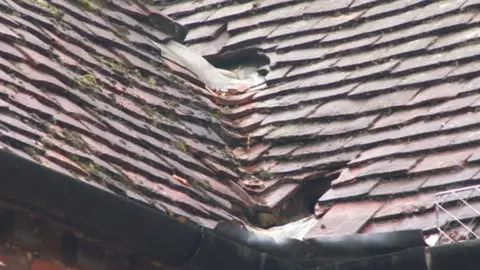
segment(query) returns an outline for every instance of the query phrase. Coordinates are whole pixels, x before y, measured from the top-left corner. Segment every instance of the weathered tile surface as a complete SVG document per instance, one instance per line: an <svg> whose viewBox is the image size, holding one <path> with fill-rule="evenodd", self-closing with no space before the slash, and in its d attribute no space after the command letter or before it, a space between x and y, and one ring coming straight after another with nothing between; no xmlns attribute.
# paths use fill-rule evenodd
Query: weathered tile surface
<svg viewBox="0 0 480 270"><path fill-rule="evenodd" d="M370 1L364 0L318 1L267 0L253 1L191 1L145 6L115 1L102 8L78 5L66 0L40 1L8 0L0 5L0 121L1 143L16 153L123 195L137 192L137 200L153 205L171 205L189 219L209 223L235 216L234 210L252 204L251 194L265 207L275 208L298 189L298 184L277 180L311 174L313 181L339 173L326 194L318 194L320 207L333 204L312 232L311 236L411 228L431 229L434 215L424 209L430 207L433 192L454 186L465 186L478 180L480 154L476 146L480 142L479 115L480 65L475 61L480 53L477 9L467 7L475 1ZM193 82L198 79L192 72L162 56L149 39L159 42L174 39L183 41L194 51L207 57L255 47L270 60L266 77L267 87L235 96L217 97ZM263 179L263 189L241 191L242 183L253 174ZM192 83L177 78L173 73L189 78ZM147 24L152 18L157 24ZM389 197L396 199L385 204Z"/></svg>
<svg viewBox="0 0 480 270"><path fill-rule="evenodd" d="M120 1L109 1L106 6L96 6L95 1L69 1L65 0L37 1L8 0L2 2L0 16L0 129L2 147L11 152L103 189L156 208L160 205L170 205L170 209L163 209L167 214L210 226L220 220L235 218L236 211L251 204L245 195L235 191L232 185L240 180L239 172L223 136L218 133L219 121L214 116L218 108L212 103L208 103L200 90L201 86L186 81L174 75L168 62L150 40L160 43L170 39L184 40L186 28L156 10ZM211 40L217 38L223 25L215 24L191 33L186 40ZM256 123L247 120L244 124L247 128ZM266 116L256 121L261 122Z"/></svg>
<svg viewBox="0 0 480 270"><path fill-rule="evenodd" d="M236 112L242 112L242 122L251 117L255 123L259 113L266 116L256 130L248 131L248 148L252 150L248 164L278 164L270 169L272 176L308 171L313 173L325 170L329 173L340 172L331 189L321 197L319 204L323 207L336 201L355 201L341 211L349 211L375 198L382 201L388 198L400 198L375 214L376 209L367 215L358 214L352 210L351 220L361 219L365 227L352 227L352 232L393 230L403 228L418 228L431 229L434 215L423 210L432 204L432 197L424 195L451 187L465 186L477 180L480 153L475 146L480 140L479 120L480 66L476 60L480 54L480 48L476 41L479 37L476 1L457 0L453 1L374 1L360 0L333 1L329 4L315 5L319 2L263 0L254 5L232 3L220 8L212 6L202 8L202 14L216 14L211 19L197 14L189 7L170 13L173 17L187 21L194 29L202 27L204 21L212 20L212 26L223 17L227 26L225 35L220 35L214 49L210 49L212 42L191 42L189 46L207 51L227 51L231 48L241 49L242 46L263 48L270 59L270 72L267 76L267 87L253 94L252 104L239 107ZM314 230L316 235L332 234L328 224ZM340 215L334 206L324 217L325 223L329 223L329 216ZM270 151L255 151L255 144L273 146ZM421 206L407 206L416 198L423 198Z"/></svg>

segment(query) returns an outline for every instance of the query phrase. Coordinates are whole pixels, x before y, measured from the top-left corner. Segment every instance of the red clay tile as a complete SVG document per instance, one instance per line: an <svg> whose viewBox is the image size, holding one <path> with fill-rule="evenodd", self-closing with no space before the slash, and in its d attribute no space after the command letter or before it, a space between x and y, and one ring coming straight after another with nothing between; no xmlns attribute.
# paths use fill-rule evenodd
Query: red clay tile
<svg viewBox="0 0 480 270"><path fill-rule="evenodd" d="M291 77L301 75L305 75L311 73L320 72L318 71L324 70L330 67L338 61L338 59L334 58L335 59L331 59L321 60L315 63L313 63L306 65L297 65L293 70L288 73L288 76Z"/></svg>
<svg viewBox="0 0 480 270"><path fill-rule="evenodd" d="M236 128L243 133L246 133L253 130L262 123L262 124L269 115L266 114L254 113L242 118L240 118L234 121L235 128Z"/></svg>
<svg viewBox="0 0 480 270"><path fill-rule="evenodd" d="M368 116L360 117L354 120L349 120L334 122L333 121L329 123L324 125L324 127L319 134L321 136L325 136L342 135L363 130L369 128L378 117L378 115Z"/></svg>
<svg viewBox="0 0 480 270"><path fill-rule="evenodd" d="M250 145L245 147L238 147L234 149L233 150L233 155L237 158L241 160L249 161L253 161L257 159L264 153L270 149L272 145L270 144L263 144L259 143L261 144Z"/></svg>
<svg viewBox="0 0 480 270"><path fill-rule="evenodd" d="M283 24L281 25L271 33L269 34L268 38L271 39L282 37L285 37L294 34L298 34L299 32L311 30L311 27L321 20L318 18L311 18L309 19L303 19L290 23ZM325 34L324 34L320 36L325 36Z"/></svg>
<svg viewBox="0 0 480 270"><path fill-rule="evenodd" d="M289 122L304 118L308 115L320 105L315 104L313 105L307 105L301 106L298 108L277 112L272 113L269 115L262 121L262 125L267 125L275 123L275 124L285 122Z"/></svg>
<svg viewBox="0 0 480 270"><path fill-rule="evenodd" d="M313 143L308 144L298 149L292 153L292 156L296 157L315 154L321 154L339 150L349 140L349 137L345 138L331 139L323 139L319 142Z"/></svg>
<svg viewBox="0 0 480 270"><path fill-rule="evenodd" d="M350 162L349 161L349 166L358 166L358 164L362 163L367 161L374 160L381 158L385 158L393 155L402 150L406 148L406 144L393 144L391 145L385 145L372 148L361 152L361 153L358 158L355 159Z"/></svg>
<svg viewBox="0 0 480 270"><path fill-rule="evenodd" d="M351 56L346 57L348 56L342 57L340 61L335 64L335 66L340 68L353 67L361 65L365 65L369 63L373 64L377 61L383 58L383 55L389 50L386 48L379 48L374 50L365 52Z"/></svg>
<svg viewBox="0 0 480 270"><path fill-rule="evenodd" d="M349 151L341 152L337 154L329 154L325 156L320 157L311 162L310 162L305 166L308 168L315 168L316 170L323 169L327 170L328 169L332 170L333 169L339 167L344 166L349 162L357 157L360 152L360 151L356 150L353 150Z"/></svg>
<svg viewBox="0 0 480 270"><path fill-rule="evenodd" d="M266 151L267 152L263 153L262 157L269 158L276 158L285 157L300 147L300 145L298 144L288 144L286 145L282 145L274 146Z"/></svg>
<svg viewBox="0 0 480 270"><path fill-rule="evenodd" d="M275 25L271 25L273 26L268 26L256 28L253 29L234 36L230 38L229 43L225 44L224 49L229 49L236 48L257 42L265 40L270 33L271 33L279 26Z"/></svg>
<svg viewBox="0 0 480 270"><path fill-rule="evenodd" d="M478 117L480 114L479 112L467 112L462 115L458 115L451 118L442 128L442 130L454 130L454 129L470 127L476 125L478 122Z"/></svg>
<svg viewBox="0 0 480 270"><path fill-rule="evenodd" d="M422 184L421 189L428 189L433 188L437 189L443 186L450 186L457 185L462 183L466 184L467 182L479 179L477 175L480 170L480 168L476 167L468 167L466 168L455 171L455 170L445 173L441 173L430 176L426 182Z"/></svg>
<svg viewBox="0 0 480 270"><path fill-rule="evenodd" d="M355 114L359 112L365 106L366 102L362 100L363 101L353 100L348 100L343 99L329 102L321 106L308 116L308 118L312 119L328 117L336 117Z"/></svg>
<svg viewBox="0 0 480 270"><path fill-rule="evenodd" d="M428 176L422 176L414 178L403 178L397 179L399 178L387 180L381 182L370 192L370 196L376 197L377 196L386 196L386 197L399 195L406 194L414 193L419 191L421 186L428 180Z"/></svg>
<svg viewBox="0 0 480 270"><path fill-rule="evenodd" d="M441 153L437 153L428 155L413 168L408 172L412 174L415 173L422 173L430 171L450 169L454 169L462 166L475 150L476 149L465 149L461 150L458 150Z"/></svg>
<svg viewBox="0 0 480 270"><path fill-rule="evenodd" d="M278 52L304 47L310 45L314 45L320 43L320 42L326 35L327 34L322 34L314 33L316 34L311 34L303 36L291 38L283 40L280 42L278 42L278 46L275 47L275 50Z"/></svg>
<svg viewBox="0 0 480 270"><path fill-rule="evenodd" d="M453 0L446 3L432 3L428 5L422 9L420 14L414 19L418 20L421 20L429 18L449 12L451 12L459 9L465 2L465 0Z"/></svg>
<svg viewBox="0 0 480 270"><path fill-rule="evenodd" d="M376 64L372 66L358 69L347 77L349 79L356 79L374 76L378 76L382 74L383 73L387 73L395 66L400 62L397 60L391 60L382 64Z"/></svg>
<svg viewBox="0 0 480 270"><path fill-rule="evenodd" d="M429 102L436 100L438 100L456 97L460 91L462 87L462 83L446 83L448 84L443 84L430 87L423 90L413 99L411 100L410 104L415 105L422 103Z"/></svg>
<svg viewBox="0 0 480 270"><path fill-rule="evenodd" d="M394 158L390 160L384 160L373 163L364 167L360 168L358 172L357 177L363 177L370 176L368 177L377 176L391 176L404 175L418 162L418 158L410 157L408 158Z"/></svg>
<svg viewBox="0 0 480 270"><path fill-rule="evenodd" d="M293 161L279 162L270 168L269 168L268 172L275 174L280 173L297 173L297 172L302 170L305 165L310 162L307 160L303 161L297 160L299 161Z"/></svg>
<svg viewBox="0 0 480 270"><path fill-rule="evenodd" d="M351 97L366 95L375 94L383 92L391 91L392 87L394 89L397 84L401 81L401 78L392 78L390 79L386 79L376 80L368 82L361 84L352 91L350 92L348 96L353 96Z"/></svg>
<svg viewBox="0 0 480 270"><path fill-rule="evenodd" d="M282 203L288 198L289 198L291 194L295 192L299 187L300 186L296 183L287 183L283 184L279 184L275 185L278 186L265 194L261 195L261 198L259 198L260 203L264 205L265 206L272 208L276 207Z"/></svg>
<svg viewBox="0 0 480 270"><path fill-rule="evenodd" d="M398 85L399 86L410 86L414 85L421 84L428 82L440 80L445 78L455 67L451 66L447 66L445 67L441 67L429 70L422 72L413 73L405 77Z"/></svg>
<svg viewBox="0 0 480 270"><path fill-rule="evenodd" d="M354 182L344 186L334 187L330 188L327 192L320 197L319 203L325 203L333 201L341 201L358 199L365 196L378 184L379 180L377 179L372 179L370 180L365 180Z"/></svg>
<svg viewBox="0 0 480 270"><path fill-rule="evenodd" d="M429 192L406 197L402 197L394 199L389 201L374 215L374 219L384 219L393 217L399 215L409 215L413 214L417 212L422 212L430 210L435 206L436 192Z"/></svg>
<svg viewBox="0 0 480 270"><path fill-rule="evenodd" d="M441 213L438 217L435 211L431 211L421 214L413 215L398 219L392 220L381 221L370 224L366 226L362 233L367 233L388 232L394 230L405 230L422 229L425 231L432 231L437 229L437 224L441 226L445 225L447 221L451 220L451 217L445 213ZM448 211L455 216L460 219L468 219L474 217L475 215L470 208L462 204L447 209ZM474 202L472 207L478 207L478 202Z"/></svg>
<svg viewBox="0 0 480 270"><path fill-rule="evenodd" d="M286 125L279 128L275 129L266 136L264 138L268 140L278 139L282 138L301 137L310 136L318 134L324 127L320 125L310 124L289 124L291 125Z"/></svg>
<svg viewBox="0 0 480 270"><path fill-rule="evenodd" d="M426 38L421 38L405 43L392 47L386 52L381 56L387 58L393 57L397 57L401 55L407 55L418 54L426 50L429 46L431 44L438 38L435 37L424 37Z"/></svg>
<svg viewBox="0 0 480 270"><path fill-rule="evenodd" d="M412 99L418 95L419 89L413 88L415 89L407 89L395 91L391 93L385 94L366 100L365 99L365 104L359 112L369 112L389 109L390 110L394 110L394 109L403 107L408 104Z"/></svg>
<svg viewBox="0 0 480 270"><path fill-rule="evenodd" d="M433 115L446 114L454 112L460 110L465 109L469 106L475 103L480 97L480 95L472 95L474 96L469 96L455 99L447 101L441 104L435 106L428 110L425 114L426 115Z"/></svg>
<svg viewBox="0 0 480 270"><path fill-rule="evenodd" d="M354 202L340 203L335 205L319 220L317 224L304 238L311 238L325 236L335 236L355 234L359 232L375 213L379 209L383 206L383 202L367 201L362 202Z"/></svg>

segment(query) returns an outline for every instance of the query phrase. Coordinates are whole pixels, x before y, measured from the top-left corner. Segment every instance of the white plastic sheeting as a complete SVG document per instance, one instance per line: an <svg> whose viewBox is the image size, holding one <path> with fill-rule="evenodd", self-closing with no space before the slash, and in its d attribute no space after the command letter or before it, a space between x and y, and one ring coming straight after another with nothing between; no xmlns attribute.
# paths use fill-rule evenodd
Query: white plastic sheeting
<svg viewBox="0 0 480 270"><path fill-rule="evenodd" d="M162 51L162 55L172 61L186 68L197 76L197 78L205 84L210 89L223 92L227 92L232 89L250 88L256 86L261 85L264 81L256 70L253 72L248 72L248 75L244 72L238 74L227 70L217 68L212 65L201 55L181 44L172 40L164 44L157 43L152 40L149 40Z"/></svg>
<svg viewBox="0 0 480 270"><path fill-rule="evenodd" d="M253 232L269 236L273 238L290 238L295 239L302 240L307 233L314 227L318 220L313 215L308 217L280 226L273 227L268 229L264 229L251 227L247 227L247 229Z"/></svg>

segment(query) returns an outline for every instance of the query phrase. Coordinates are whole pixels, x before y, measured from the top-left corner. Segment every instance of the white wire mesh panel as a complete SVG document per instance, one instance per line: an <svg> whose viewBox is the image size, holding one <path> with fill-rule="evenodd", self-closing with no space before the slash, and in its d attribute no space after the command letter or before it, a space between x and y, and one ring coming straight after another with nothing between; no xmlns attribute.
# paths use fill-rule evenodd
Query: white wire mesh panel
<svg viewBox="0 0 480 270"><path fill-rule="evenodd" d="M480 219L480 185L450 190L437 193L435 202L436 212L436 223L439 236L436 245L445 244L474 239L480 239L480 229L478 226Z"/></svg>

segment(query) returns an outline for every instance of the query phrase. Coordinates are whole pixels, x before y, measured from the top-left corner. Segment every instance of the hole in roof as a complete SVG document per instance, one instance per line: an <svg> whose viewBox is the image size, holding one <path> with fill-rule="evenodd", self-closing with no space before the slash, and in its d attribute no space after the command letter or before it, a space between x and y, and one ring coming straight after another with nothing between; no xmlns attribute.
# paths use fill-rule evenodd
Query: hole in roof
<svg viewBox="0 0 480 270"><path fill-rule="evenodd" d="M265 76L269 73L270 69L269 67L270 61L269 57L261 52L258 48L248 48L239 50L219 55L214 55L206 58L214 66L220 69L229 71L239 78L247 82L250 88L260 88L266 86Z"/></svg>
<svg viewBox="0 0 480 270"><path fill-rule="evenodd" d="M224 59L221 65L229 68L223 68L212 64L199 54L185 46L175 41L171 40L163 44L156 43L152 41L162 52L162 56L175 63L183 67L190 72L195 75L198 80L211 90L223 92L242 92L252 88L261 86L265 82L264 77L257 72L258 66L263 64L260 62L249 61L245 62L233 61L239 58L232 58L229 60Z"/></svg>

